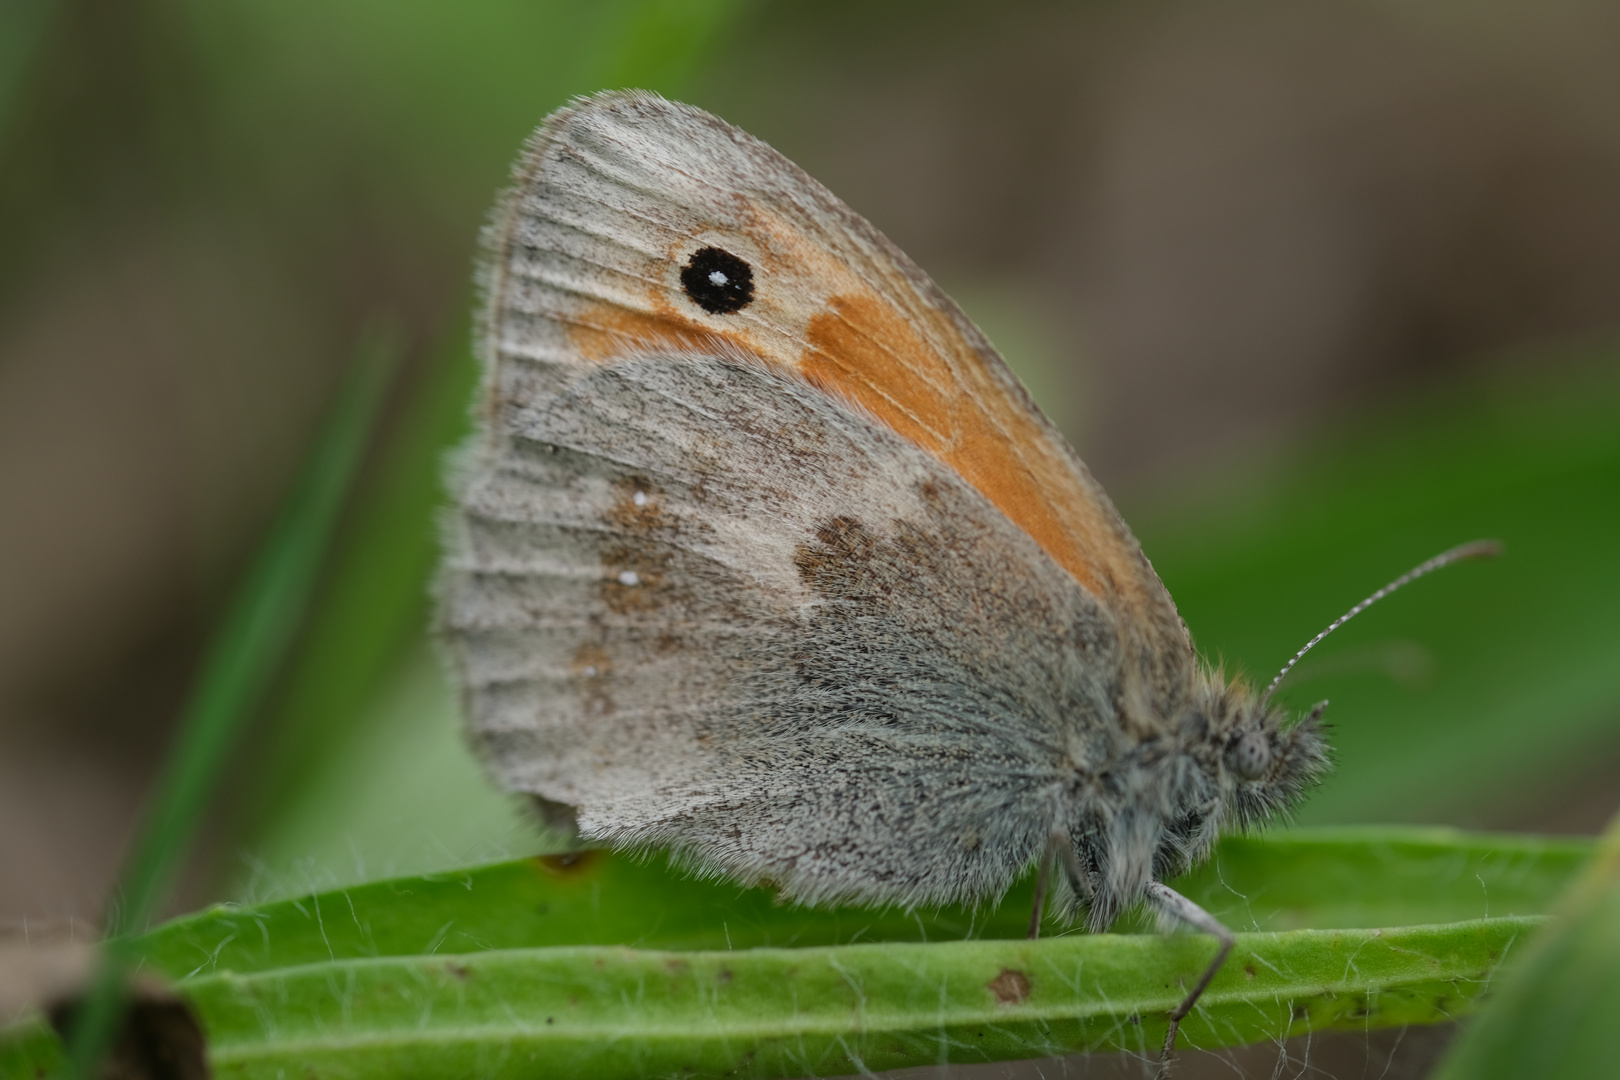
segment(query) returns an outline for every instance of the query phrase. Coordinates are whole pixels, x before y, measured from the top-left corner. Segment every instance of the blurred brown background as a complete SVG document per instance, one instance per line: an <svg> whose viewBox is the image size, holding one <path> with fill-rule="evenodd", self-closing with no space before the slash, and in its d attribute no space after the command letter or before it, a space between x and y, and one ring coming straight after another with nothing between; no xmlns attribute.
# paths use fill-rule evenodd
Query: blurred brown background
<svg viewBox="0 0 1620 1080"><path fill-rule="evenodd" d="M1605 339L1620 325L1620 10L1605 3L1039 3L760 3L744 7L679 83L682 94L773 143L891 235L981 322L1111 490L1127 499L1185 472L1276 450L1338 414L1481 365L1527 363L1537 343ZM420 45L398 28L433 24L415 5L294 5L271 17L252 4L211 8L175 0L67 0L19 5L0 123L0 920L97 917L209 627L275 506L363 328L383 319L409 344L402 402L438 356L461 349L477 229L523 134L557 102L548 71L509 94L501 72L569 63L555 39L528 38L521 4L491 4L500 35L424 34ZM1620 800L1605 782L1503 824L1593 830ZM581 41L603 31L579 14Z"/></svg>

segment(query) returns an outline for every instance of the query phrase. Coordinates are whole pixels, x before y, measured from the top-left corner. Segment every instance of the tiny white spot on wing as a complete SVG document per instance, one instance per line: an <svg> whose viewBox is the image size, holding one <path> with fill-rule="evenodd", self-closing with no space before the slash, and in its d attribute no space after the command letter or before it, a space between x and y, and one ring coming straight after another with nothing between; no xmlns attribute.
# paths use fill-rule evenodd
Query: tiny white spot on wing
<svg viewBox="0 0 1620 1080"><path fill-rule="evenodd" d="M645 492L639 491L635 491L632 497L633 504L638 507L643 507L648 503L648 498Z"/></svg>
<svg viewBox="0 0 1620 1080"><path fill-rule="evenodd" d="M621 585L628 586L634 586L639 584L639 575L634 571L621 571L618 575L618 580Z"/></svg>
<svg viewBox="0 0 1620 1080"><path fill-rule="evenodd" d="M729 277L723 272L718 270L714 270L709 273L708 278L711 284L718 286L723 286L729 283Z"/></svg>

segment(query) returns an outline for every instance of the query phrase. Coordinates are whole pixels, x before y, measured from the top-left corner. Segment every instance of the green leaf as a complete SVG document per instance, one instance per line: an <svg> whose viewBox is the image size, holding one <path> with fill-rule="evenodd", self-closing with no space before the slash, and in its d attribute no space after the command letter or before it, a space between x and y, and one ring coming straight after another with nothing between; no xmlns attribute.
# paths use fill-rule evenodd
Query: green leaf
<svg viewBox="0 0 1620 1080"><path fill-rule="evenodd" d="M945 908L935 912L853 908L825 910L777 904L769 891L679 876L655 857L644 859L597 851L508 862L474 870L387 881L251 907L223 905L169 923L142 940L147 964L172 979L221 970L251 972L324 961L447 951L622 944L661 949L733 949L835 945L866 941L922 941L970 937L1022 937L1027 927L1032 884L1022 881L993 909ZM1235 929L1268 930L1362 928L1541 915L1591 851L1591 841L1472 835L1449 830L1382 827L1289 831L1262 837L1227 837L1208 864L1174 884Z"/></svg>
<svg viewBox="0 0 1620 1080"><path fill-rule="evenodd" d="M811 1075L959 1060L983 1061L1100 1049L1146 1049L1163 1041L1166 1014L1215 948L1209 939L1104 935L1017 941L864 944L803 949L671 952L602 946L489 951L466 955L333 962L252 975L225 974L196 978L186 990L214 1039L211 1060L218 1076L275 1076L283 1070L341 1071L350 1076L532 1075L539 1062L550 1076ZM1188 1045L1221 1046L1311 1028L1417 1023L1459 1009L1485 985L1497 961L1534 920L1496 919L1454 925L1382 931L1307 931L1241 935L1231 961L1185 1028Z"/></svg>
<svg viewBox="0 0 1620 1080"><path fill-rule="evenodd" d="M1468 1026L1437 1073L1437 1080L1490 1080L1533 1076L1550 1080L1575 1080L1614 1074L1620 1058L1620 928L1620 819L1616 819L1602 840L1592 862L1557 905L1552 922L1510 969L1498 994Z"/></svg>
<svg viewBox="0 0 1620 1080"><path fill-rule="evenodd" d="M1107 1049L1150 1050L1162 1039L1165 1015L1215 950L1202 936L1122 932L1022 940L1032 886L1026 879L995 908L915 912L857 909L816 910L776 904L767 891L680 876L654 860L589 851L373 884L251 907L221 906L170 923L133 943L150 971L175 980L202 1017L219 1075L268 1076L297 1065L361 1076L518 1075L541 1059L555 1076L794 1075ZM1436 1022L1462 1013L1591 852L1589 842L1385 828L1302 831L1224 840L1209 864L1176 885L1245 934L1184 1031L1187 1046L1218 1047L1324 1028ZM36 1030L0 1053L44 1055L49 1040Z"/></svg>

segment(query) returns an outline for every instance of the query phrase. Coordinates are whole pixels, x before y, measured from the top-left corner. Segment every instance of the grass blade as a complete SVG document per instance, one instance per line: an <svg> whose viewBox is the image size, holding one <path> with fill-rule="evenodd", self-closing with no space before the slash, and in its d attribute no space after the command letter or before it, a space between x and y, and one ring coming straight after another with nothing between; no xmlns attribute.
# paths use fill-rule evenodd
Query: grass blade
<svg viewBox="0 0 1620 1080"><path fill-rule="evenodd" d="M142 824L106 926L110 944L92 991L72 1034L73 1075L89 1076L107 1045L115 1022L127 956L117 942L146 926L157 909L216 784L235 739L264 696L290 648L311 595L343 503L366 444L399 350L391 340L375 335L361 349L300 476L233 601L202 664L170 756L155 787L155 797Z"/></svg>

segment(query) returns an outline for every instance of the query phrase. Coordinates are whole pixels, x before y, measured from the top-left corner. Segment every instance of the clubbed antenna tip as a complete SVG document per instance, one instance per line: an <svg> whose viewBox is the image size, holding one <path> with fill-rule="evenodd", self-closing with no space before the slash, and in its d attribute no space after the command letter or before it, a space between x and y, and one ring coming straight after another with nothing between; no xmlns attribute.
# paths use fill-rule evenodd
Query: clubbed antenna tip
<svg viewBox="0 0 1620 1080"><path fill-rule="evenodd" d="M1455 547L1424 562L1376 591L1346 612L1308 642L1286 663L1261 696L1260 702L1262 709L1285 677L1308 652L1329 635L1368 607L1408 584L1434 571L1463 560L1498 557L1503 551L1502 543L1494 540L1479 540Z"/></svg>

